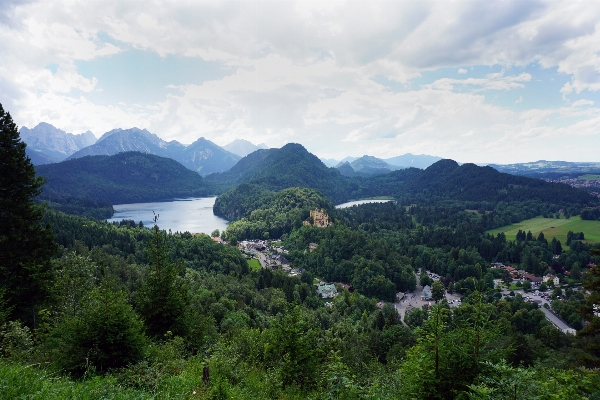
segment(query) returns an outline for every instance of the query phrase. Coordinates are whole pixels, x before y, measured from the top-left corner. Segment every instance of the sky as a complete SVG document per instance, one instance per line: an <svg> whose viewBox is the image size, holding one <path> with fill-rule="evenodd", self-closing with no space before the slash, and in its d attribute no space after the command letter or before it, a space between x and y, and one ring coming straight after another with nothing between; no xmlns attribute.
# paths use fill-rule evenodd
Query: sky
<svg viewBox="0 0 600 400"><path fill-rule="evenodd" d="M387 158L407 153L432 155L464 162L505 164L541 160L600 161L600 2L596 1L225 1L25 1L3 0L0 9L0 102L19 126L33 127L43 121L75 134L91 130L97 137L114 128L142 127L164 139L190 144L202 136L222 146L238 138L278 148L289 142L299 143L323 159L368 155Z"/></svg>

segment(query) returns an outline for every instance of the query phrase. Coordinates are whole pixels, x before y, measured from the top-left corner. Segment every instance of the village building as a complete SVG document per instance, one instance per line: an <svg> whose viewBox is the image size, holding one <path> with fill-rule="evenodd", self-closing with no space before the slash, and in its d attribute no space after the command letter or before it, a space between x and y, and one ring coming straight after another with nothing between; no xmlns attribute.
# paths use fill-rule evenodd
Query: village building
<svg viewBox="0 0 600 400"><path fill-rule="evenodd" d="M554 286L558 287L560 285L560 281L558 277L550 274L547 274L544 278L544 282L552 282Z"/></svg>
<svg viewBox="0 0 600 400"><path fill-rule="evenodd" d="M543 279L544 278L539 277L529 274L528 274L523 277L527 280L534 286L540 285L542 283Z"/></svg>
<svg viewBox="0 0 600 400"><path fill-rule="evenodd" d="M265 251L267 247L265 242L261 240L247 240L249 241L244 241L238 242L238 249L244 252L249 252L247 253L255 254L259 252Z"/></svg>
<svg viewBox="0 0 600 400"><path fill-rule="evenodd" d="M335 297L338 293L336 289L334 284L328 283L320 283L317 287L317 294L322 298L331 298Z"/></svg>

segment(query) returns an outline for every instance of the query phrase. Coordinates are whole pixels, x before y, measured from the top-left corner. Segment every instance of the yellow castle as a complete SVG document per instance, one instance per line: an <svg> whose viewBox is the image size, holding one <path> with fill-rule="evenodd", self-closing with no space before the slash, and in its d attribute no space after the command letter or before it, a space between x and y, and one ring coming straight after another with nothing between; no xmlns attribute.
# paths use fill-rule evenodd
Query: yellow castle
<svg viewBox="0 0 600 400"><path fill-rule="evenodd" d="M323 209L319 210L320 209L316 209L314 210L310 210L310 216L313 221L313 226L322 227L327 227L331 225L328 215L325 213ZM308 221L304 221L304 225L310 225L312 224Z"/></svg>

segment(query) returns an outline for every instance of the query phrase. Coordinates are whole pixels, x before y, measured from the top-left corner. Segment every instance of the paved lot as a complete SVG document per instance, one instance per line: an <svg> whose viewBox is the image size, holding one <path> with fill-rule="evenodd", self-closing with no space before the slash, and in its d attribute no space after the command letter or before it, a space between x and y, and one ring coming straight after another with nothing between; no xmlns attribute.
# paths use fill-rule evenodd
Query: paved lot
<svg viewBox="0 0 600 400"><path fill-rule="evenodd" d="M557 316L551 311L542 306L547 303L550 308L550 302L541 296L537 296L532 293L526 293L522 290L514 290L515 295L519 292L523 297L527 296L531 299L541 301L537 303L539 304L541 310L545 315L548 320L552 323L560 330L564 332L566 330L570 330L574 329ZM510 291L506 289L502 289L502 295L508 295Z"/></svg>
<svg viewBox="0 0 600 400"><path fill-rule="evenodd" d="M394 305L401 317L403 322L407 308L411 306L415 308L421 308L425 305L432 305L436 303L432 300L433 301L427 301L421 300L421 296L423 289L421 286L417 286L415 291L406 294L403 300L394 303ZM448 294L447 292L446 297L447 301L450 303L450 307L454 307L458 305L456 302L460 299L460 296L455 294Z"/></svg>

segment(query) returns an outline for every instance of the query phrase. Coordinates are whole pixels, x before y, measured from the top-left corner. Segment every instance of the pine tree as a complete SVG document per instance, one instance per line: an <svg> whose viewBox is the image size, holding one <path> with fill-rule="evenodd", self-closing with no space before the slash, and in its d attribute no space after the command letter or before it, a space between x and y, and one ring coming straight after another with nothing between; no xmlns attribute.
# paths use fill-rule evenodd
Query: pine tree
<svg viewBox="0 0 600 400"><path fill-rule="evenodd" d="M157 224L158 216L155 216L152 236L149 241L148 248L149 265L150 269L145 282L138 292L137 310L143 318L149 335L153 337L162 337L169 332L174 335L185 336L189 329L187 318L187 314L190 297L188 288L180 275L185 271L182 263L173 263L170 259L167 243L166 233L160 230Z"/></svg>
<svg viewBox="0 0 600 400"><path fill-rule="evenodd" d="M5 112L0 103L0 287L6 290L7 305L12 310L11 318L19 318L31 324L35 324L36 308L47 298L52 282L52 272L50 259L56 250L52 232L49 226L44 227L40 223L43 213L44 207L34 203L34 198L41 193L44 179L36 176L34 167L25 153L26 144L21 141L17 127L9 113Z"/></svg>
<svg viewBox="0 0 600 400"><path fill-rule="evenodd" d="M143 356L146 340L143 330L143 322L128 303L125 292L113 292L110 288L110 282L104 281L99 287L91 289L87 296L81 301L79 314L68 319L53 332L58 347L55 354L55 361L60 368L79 376L91 368L99 372L134 364Z"/></svg>

